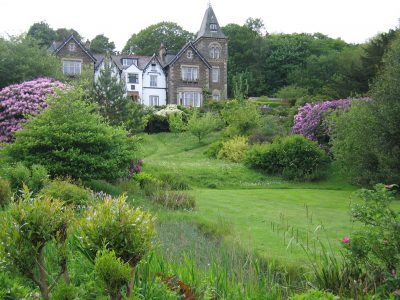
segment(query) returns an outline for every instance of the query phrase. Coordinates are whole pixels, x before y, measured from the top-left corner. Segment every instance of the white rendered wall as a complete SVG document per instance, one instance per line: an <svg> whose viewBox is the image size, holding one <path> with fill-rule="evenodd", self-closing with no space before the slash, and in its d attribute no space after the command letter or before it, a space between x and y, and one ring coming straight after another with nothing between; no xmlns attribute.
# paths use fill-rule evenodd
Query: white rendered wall
<svg viewBox="0 0 400 300"><path fill-rule="evenodd" d="M123 71L121 75L121 79L124 80L126 84L126 88L127 92L134 91L138 92L139 96L140 102L142 101L142 94L143 80L142 76L143 72L134 64L123 70ZM138 83L129 83L128 80L128 73L134 73L138 74ZM135 89L130 88L133 84L135 87Z"/></svg>
<svg viewBox="0 0 400 300"><path fill-rule="evenodd" d="M148 106L150 105L150 96L159 96L159 105L166 105L166 77L164 72L162 68L156 59L151 62L143 72L143 92L142 103ZM157 75L157 87L150 87L150 75ZM155 69L152 65L152 62L156 64Z"/></svg>

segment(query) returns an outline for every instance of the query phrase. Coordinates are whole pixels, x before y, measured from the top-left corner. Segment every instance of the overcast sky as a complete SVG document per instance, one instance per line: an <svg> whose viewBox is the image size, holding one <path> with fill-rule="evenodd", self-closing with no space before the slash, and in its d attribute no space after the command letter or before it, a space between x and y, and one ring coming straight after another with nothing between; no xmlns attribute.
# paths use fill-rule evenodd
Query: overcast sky
<svg viewBox="0 0 400 300"><path fill-rule="evenodd" d="M150 25L163 21L172 21L177 23L187 30L195 33L199 30L203 16L209 0L144 0L139 1L117 0L111 1L65 0L61 1L53 0L0 0L0 35L10 34L14 35L26 32L34 22L45 21L54 29L62 27L75 29L87 39L91 39L98 34L102 33L115 42L117 50L121 50L131 35ZM334 38L340 37L347 42L360 43L365 41L379 32L384 32L399 26L400 10L400 0L263 0L212 0L211 3L221 26L231 23L243 24L248 17L261 18L264 22L267 31L271 33L282 33L305 32L309 33L320 32Z"/></svg>

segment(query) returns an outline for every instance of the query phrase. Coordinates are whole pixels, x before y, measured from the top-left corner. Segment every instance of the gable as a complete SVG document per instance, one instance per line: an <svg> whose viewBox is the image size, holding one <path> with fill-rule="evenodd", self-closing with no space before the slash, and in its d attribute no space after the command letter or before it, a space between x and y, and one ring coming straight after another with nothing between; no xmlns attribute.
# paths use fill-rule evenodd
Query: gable
<svg viewBox="0 0 400 300"><path fill-rule="evenodd" d="M54 51L55 54L59 56L80 57L85 57L95 63L97 60L85 46L72 35L60 44L58 46Z"/></svg>
<svg viewBox="0 0 400 300"><path fill-rule="evenodd" d="M209 69L213 68L211 66L201 53L196 49L196 48L191 41L185 45L171 61L168 65L169 66L170 66L177 62L190 63L191 61L195 61L200 60L200 63L205 65Z"/></svg>

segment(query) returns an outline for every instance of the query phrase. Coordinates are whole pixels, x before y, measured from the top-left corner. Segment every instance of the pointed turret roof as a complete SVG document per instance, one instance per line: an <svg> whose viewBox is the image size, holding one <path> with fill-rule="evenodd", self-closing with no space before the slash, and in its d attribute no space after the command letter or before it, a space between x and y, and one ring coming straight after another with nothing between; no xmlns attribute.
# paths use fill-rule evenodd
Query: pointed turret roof
<svg viewBox="0 0 400 300"><path fill-rule="evenodd" d="M200 30L199 31L197 35L197 40L201 37L223 38L226 38L219 25L218 21L214 12L210 4L204 15Z"/></svg>

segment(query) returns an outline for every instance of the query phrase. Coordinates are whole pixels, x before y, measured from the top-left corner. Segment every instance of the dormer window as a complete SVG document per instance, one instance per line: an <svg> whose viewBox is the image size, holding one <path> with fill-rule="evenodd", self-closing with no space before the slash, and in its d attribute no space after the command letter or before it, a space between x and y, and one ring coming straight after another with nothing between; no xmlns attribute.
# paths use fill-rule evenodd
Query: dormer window
<svg viewBox="0 0 400 300"><path fill-rule="evenodd" d="M193 54L192 50L188 50L186 54L188 59L192 59L193 58Z"/></svg>
<svg viewBox="0 0 400 300"><path fill-rule="evenodd" d="M218 30L218 25L215 23L210 23L210 31L215 32Z"/></svg>
<svg viewBox="0 0 400 300"><path fill-rule="evenodd" d="M68 48L70 52L75 52L76 50L76 44L72 42L68 44Z"/></svg>
<svg viewBox="0 0 400 300"><path fill-rule="evenodd" d="M122 65L125 66L129 66L133 65L133 64L137 66L137 59L131 58L123 58L122 61Z"/></svg>

